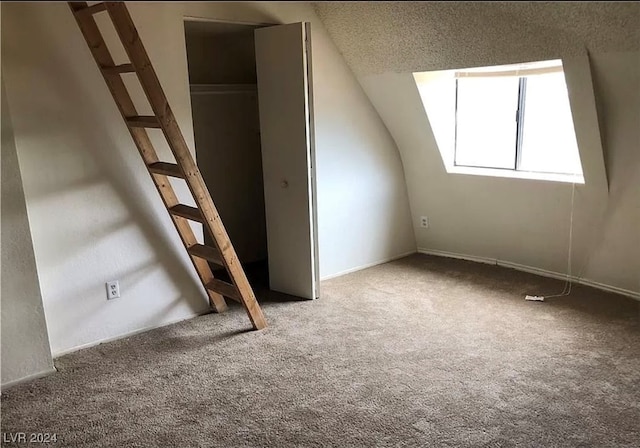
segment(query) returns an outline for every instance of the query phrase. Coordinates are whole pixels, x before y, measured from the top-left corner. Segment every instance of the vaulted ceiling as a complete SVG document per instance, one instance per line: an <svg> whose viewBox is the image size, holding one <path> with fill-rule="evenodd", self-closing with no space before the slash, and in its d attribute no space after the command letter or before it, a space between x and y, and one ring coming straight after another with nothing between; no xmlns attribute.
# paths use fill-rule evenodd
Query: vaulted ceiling
<svg viewBox="0 0 640 448"><path fill-rule="evenodd" d="M361 75L389 72L423 71L529 61L576 55L587 50L597 52L640 50L640 3L636 2L317 2L314 6L335 43L356 74Z"/></svg>

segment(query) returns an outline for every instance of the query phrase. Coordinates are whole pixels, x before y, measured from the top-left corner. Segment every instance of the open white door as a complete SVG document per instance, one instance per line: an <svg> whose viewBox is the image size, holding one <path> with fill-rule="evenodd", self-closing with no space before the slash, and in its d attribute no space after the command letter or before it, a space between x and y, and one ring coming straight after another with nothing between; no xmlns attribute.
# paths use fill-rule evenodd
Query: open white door
<svg viewBox="0 0 640 448"><path fill-rule="evenodd" d="M318 269L315 206L314 142L310 69L310 36L309 23L296 23L255 29L255 44L264 187L270 285L272 290L308 299L317 298Z"/></svg>

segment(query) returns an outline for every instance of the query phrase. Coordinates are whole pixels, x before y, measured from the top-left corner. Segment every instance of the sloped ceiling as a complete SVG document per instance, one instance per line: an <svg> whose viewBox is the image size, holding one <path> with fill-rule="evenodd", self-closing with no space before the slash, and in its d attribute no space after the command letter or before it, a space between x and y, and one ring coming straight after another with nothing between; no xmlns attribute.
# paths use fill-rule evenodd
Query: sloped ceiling
<svg viewBox="0 0 640 448"><path fill-rule="evenodd" d="M633 2L317 2L314 6L338 48L357 75L397 72L422 71L520 62L578 55L586 49L597 52L620 51L634 51L640 49L640 3Z"/></svg>
<svg viewBox="0 0 640 448"><path fill-rule="evenodd" d="M640 2L583 2L315 2L317 13L393 137L402 158L418 248L436 253L463 254L556 272L566 272L568 219L567 210L576 210L577 217L572 249L574 266L584 266L578 275L593 281L637 292L640 257L627 247L637 238L638 132L638 77L640 73ZM496 65L562 58L571 76L569 87L587 185L578 188L574 208L570 184L447 174L411 72ZM604 101L601 127L596 116L594 89ZM607 192L602 145L611 167L610 187ZM418 225L420 216L429 216L428 230Z"/></svg>

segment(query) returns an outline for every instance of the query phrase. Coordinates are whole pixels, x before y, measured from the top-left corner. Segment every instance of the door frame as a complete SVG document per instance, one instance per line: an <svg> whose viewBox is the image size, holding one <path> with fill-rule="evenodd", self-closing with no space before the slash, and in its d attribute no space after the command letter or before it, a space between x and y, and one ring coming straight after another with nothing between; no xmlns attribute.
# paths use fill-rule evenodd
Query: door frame
<svg viewBox="0 0 640 448"><path fill-rule="evenodd" d="M309 134L311 198L311 214L313 234L313 246L314 280L316 284L316 295L315 300L319 297L320 284L318 222L317 180L317 170L315 120L315 116L313 84L312 47L310 43L311 27L311 23L307 21L304 22L305 42L305 51L304 58L306 65L307 75L306 79L307 83L306 87L308 96L307 101L308 108L307 113L307 118L309 129Z"/></svg>
<svg viewBox="0 0 640 448"><path fill-rule="evenodd" d="M183 17L183 21L206 22L221 23L225 23L235 25L240 25L260 27L272 26L276 26L281 24L275 23L258 22L246 21L238 21L225 19L211 18L184 15Z"/></svg>

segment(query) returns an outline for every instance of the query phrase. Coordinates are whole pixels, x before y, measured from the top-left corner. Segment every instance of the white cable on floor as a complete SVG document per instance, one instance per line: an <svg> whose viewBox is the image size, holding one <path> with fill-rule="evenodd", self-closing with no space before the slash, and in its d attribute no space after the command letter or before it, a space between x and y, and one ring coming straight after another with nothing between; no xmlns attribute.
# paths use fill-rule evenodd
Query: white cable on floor
<svg viewBox="0 0 640 448"><path fill-rule="evenodd" d="M559 294L544 296L545 298L560 297L569 295L571 293L572 285L572 280L571 276L572 270L572 251L573 229L574 208L575 190L575 183L572 183L571 207L570 218L569 240L568 249L567 274L563 291Z"/></svg>
<svg viewBox="0 0 640 448"><path fill-rule="evenodd" d="M571 206L568 250L567 263L567 273L564 287L561 293L547 296L536 296L526 295L524 300L533 301L543 301L548 298L567 296L571 293L572 285L572 251L573 229L574 208L575 194L575 183L572 183Z"/></svg>

